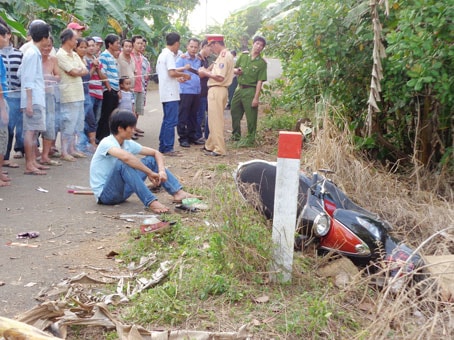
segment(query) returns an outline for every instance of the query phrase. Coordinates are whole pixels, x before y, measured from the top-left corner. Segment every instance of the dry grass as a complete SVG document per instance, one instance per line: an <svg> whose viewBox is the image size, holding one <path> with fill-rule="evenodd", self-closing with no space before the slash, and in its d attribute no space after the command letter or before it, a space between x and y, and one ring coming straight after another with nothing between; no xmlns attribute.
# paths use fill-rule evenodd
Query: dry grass
<svg viewBox="0 0 454 340"><path fill-rule="evenodd" d="M355 201L365 208L379 214L394 226L393 235L424 255L446 255L454 253L454 210L453 189L442 183L452 183L452 179L444 178L434 173L423 176L405 176L389 172L379 164L365 161L352 146L351 137L347 130L339 131L329 120L325 119L323 127L306 147L303 153L304 168L310 171L321 168L328 168L336 172L331 178ZM440 289L434 279L427 278L415 284L410 284L412 278L404 276L392 278L388 277L387 283L382 287L374 289L374 282L388 273L384 272L362 276L346 290L353 308L363 306L365 314L371 321L368 327L358 334L358 338L389 339L445 339L454 337L454 324L453 303L440 299ZM442 199L437 193L442 185L448 195ZM432 191L421 191L414 188L433 188Z"/></svg>
<svg viewBox="0 0 454 340"><path fill-rule="evenodd" d="M168 236L173 241L163 240L160 251L164 252L166 243L172 246L167 250L174 256L181 251L185 269L172 274L166 284L148 293L143 302L135 301L134 305L142 323L158 327L175 327L172 313L187 313L176 326L180 328L232 331L247 323L253 339L429 339L454 338L453 305L440 300L439 288L429 278L412 285L408 283L411 277L402 276L394 282L390 277L384 286L375 284L387 275L387 271L361 276L344 289L337 288L330 279L317 277L317 267L328 259L317 257L315 247L294 255L294 273L292 283L284 286L274 285L268 281L269 259L272 247L269 223L241 198L230 174L239 162L254 159L275 160L277 133L269 130L261 139L259 148L238 148L217 163L197 152L186 159L182 168L181 159L168 160L175 163L175 169L181 168L185 178L192 174L191 186L210 203L210 210L196 215L182 215L182 226ZM365 160L352 145L350 133L338 129L327 120L314 139L303 147L302 166L309 173L319 168L329 168L337 172L330 177L357 203L387 219L394 227L393 235L415 249L420 246L420 252L429 256L454 253L453 229L443 230L454 224L453 198L440 199L435 191L421 191L414 188L431 187L430 183L442 182L441 176L423 177L407 177L387 170L383 166ZM177 292L169 308L167 300L159 304L162 293L171 293L173 288ZM153 308L171 316L166 324L162 318L151 320ZM206 300L198 298L202 290L207 290ZM257 302L258 298L268 298L268 302ZM222 293L213 292L213 288L222 289ZM158 241L150 243L156 247Z"/></svg>

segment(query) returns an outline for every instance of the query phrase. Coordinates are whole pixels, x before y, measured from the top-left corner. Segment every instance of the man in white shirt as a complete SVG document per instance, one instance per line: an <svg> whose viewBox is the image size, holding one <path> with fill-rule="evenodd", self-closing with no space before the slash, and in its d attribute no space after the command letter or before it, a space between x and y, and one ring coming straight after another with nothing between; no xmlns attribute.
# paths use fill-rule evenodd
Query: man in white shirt
<svg viewBox="0 0 454 340"><path fill-rule="evenodd" d="M159 79L159 87L160 101L162 102L164 115L159 136L159 151L165 155L175 155L174 145L175 135L175 128L178 123L179 97L179 82L183 82L190 79L190 75L182 72L177 69L175 64L180 44L180 34L172 32L166 35L166 46L158 57L156 69Z"/></svg>

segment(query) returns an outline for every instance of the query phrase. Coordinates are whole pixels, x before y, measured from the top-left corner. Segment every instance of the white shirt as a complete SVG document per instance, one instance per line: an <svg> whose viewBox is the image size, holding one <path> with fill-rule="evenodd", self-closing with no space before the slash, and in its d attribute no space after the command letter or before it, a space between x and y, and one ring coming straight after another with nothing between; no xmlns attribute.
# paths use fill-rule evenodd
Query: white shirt
<svg viewBox="0 0 454 340"><path fill-rule="evenodd" d="M164 48L159 56L157 61L156 70L158 74L159 82L159 88L160 100L163 104L165 102L178 101L180 100L179 91L179 84L176 78L171 77L169 74L169 70L176 70L176 64L175 64L177 56L168 48Z"/></svg>

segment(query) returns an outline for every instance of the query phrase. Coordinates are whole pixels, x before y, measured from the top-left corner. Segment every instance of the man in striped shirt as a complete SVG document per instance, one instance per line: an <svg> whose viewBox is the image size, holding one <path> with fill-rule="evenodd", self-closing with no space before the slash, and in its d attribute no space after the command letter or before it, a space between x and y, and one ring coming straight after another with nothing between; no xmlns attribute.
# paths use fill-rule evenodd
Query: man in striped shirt
<svg viewBox="0 0 454 340"><path fill-rule="evenodd" d="M87 54L84 58L91 69L95 69L91 76L89 83L89 94L92 100L94 115L95 113L96 125L99 120L101 115L101 111L103 96L103 88L102 81L106 77L102 71L102 64L99 63L98 56L98 51L97 42L94 37L86 38L88 47L87 50Z"/></svg>
<svg viewBox="0 0 454 340"><path fill-rule="evenodd" d="M8 46L0 49L0 54L3 58L6 69L6 76L8 85L9 93L6 101L9 107L8 141L6 153L4 156L4 166L14 167L14 168L19 166L18 164L9 161L14 137L15 135L15 142L14 149L19 157L23 157L24 153L23 128L23 115L20 107L21 87L21 83L17 73L18 69L22 62L23 53L14 47L10 41ZM11 31L6 35L9 36L8 41L11 37Z"/></svg>
<svg viewBox="0 0 454 340"><path fill-rule="evenodd" d="M120 39L118 35L112 34L106 35L105 42L106 50L101 53L99 60L102 65L102 69L107 78L103 83L103 99L101 111L101 116L98 125L96 136L97 140L99 141L110 134L109 123L109 119L112 111L118 107L119 97L118 98L119 84L119 70L117 60L120 50Z"/></svg>

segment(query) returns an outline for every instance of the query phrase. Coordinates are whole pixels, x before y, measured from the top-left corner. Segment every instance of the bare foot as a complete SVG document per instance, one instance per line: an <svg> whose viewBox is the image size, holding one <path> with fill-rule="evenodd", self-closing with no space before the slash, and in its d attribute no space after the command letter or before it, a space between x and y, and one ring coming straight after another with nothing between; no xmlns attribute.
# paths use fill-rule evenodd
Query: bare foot
<svg viewBox="0 0 454 340"><path fill-rule="evenodd" d="M11 181L11 178L6 174L0 174L0 181L7 182Z"/></svg>
<svg viewBox="0 0 454 340"><path fill-rule="evenodd" d="M0 180L0 187L10 186L9 185L11 184L9 183L11 182L7 181Z"/></svg>
<svg viewBox="0 0 454 340"><path fill-rule="evenodd" d="M46 172L41 170L37 168L31 168L33 169L27 168L26 168L24 172L25 175L44 175L48 174Z"/></svg>
<svg viewBox="0 0 454 340"><path fill-rule="evenodd" d="M188 193L183 190L179 190L178 192L173 195L173 201L176 202L181 202L183 199L188 198L195 198L202 199L203 197L195 195Z"/></svg>
<svg viewBox="0 0 454 340"><path fill-rule="evenodd" d="M169 208L168 208L156 200L154 200L149 206L149 210L157 214L165 213L169 211Z"/></svg>

